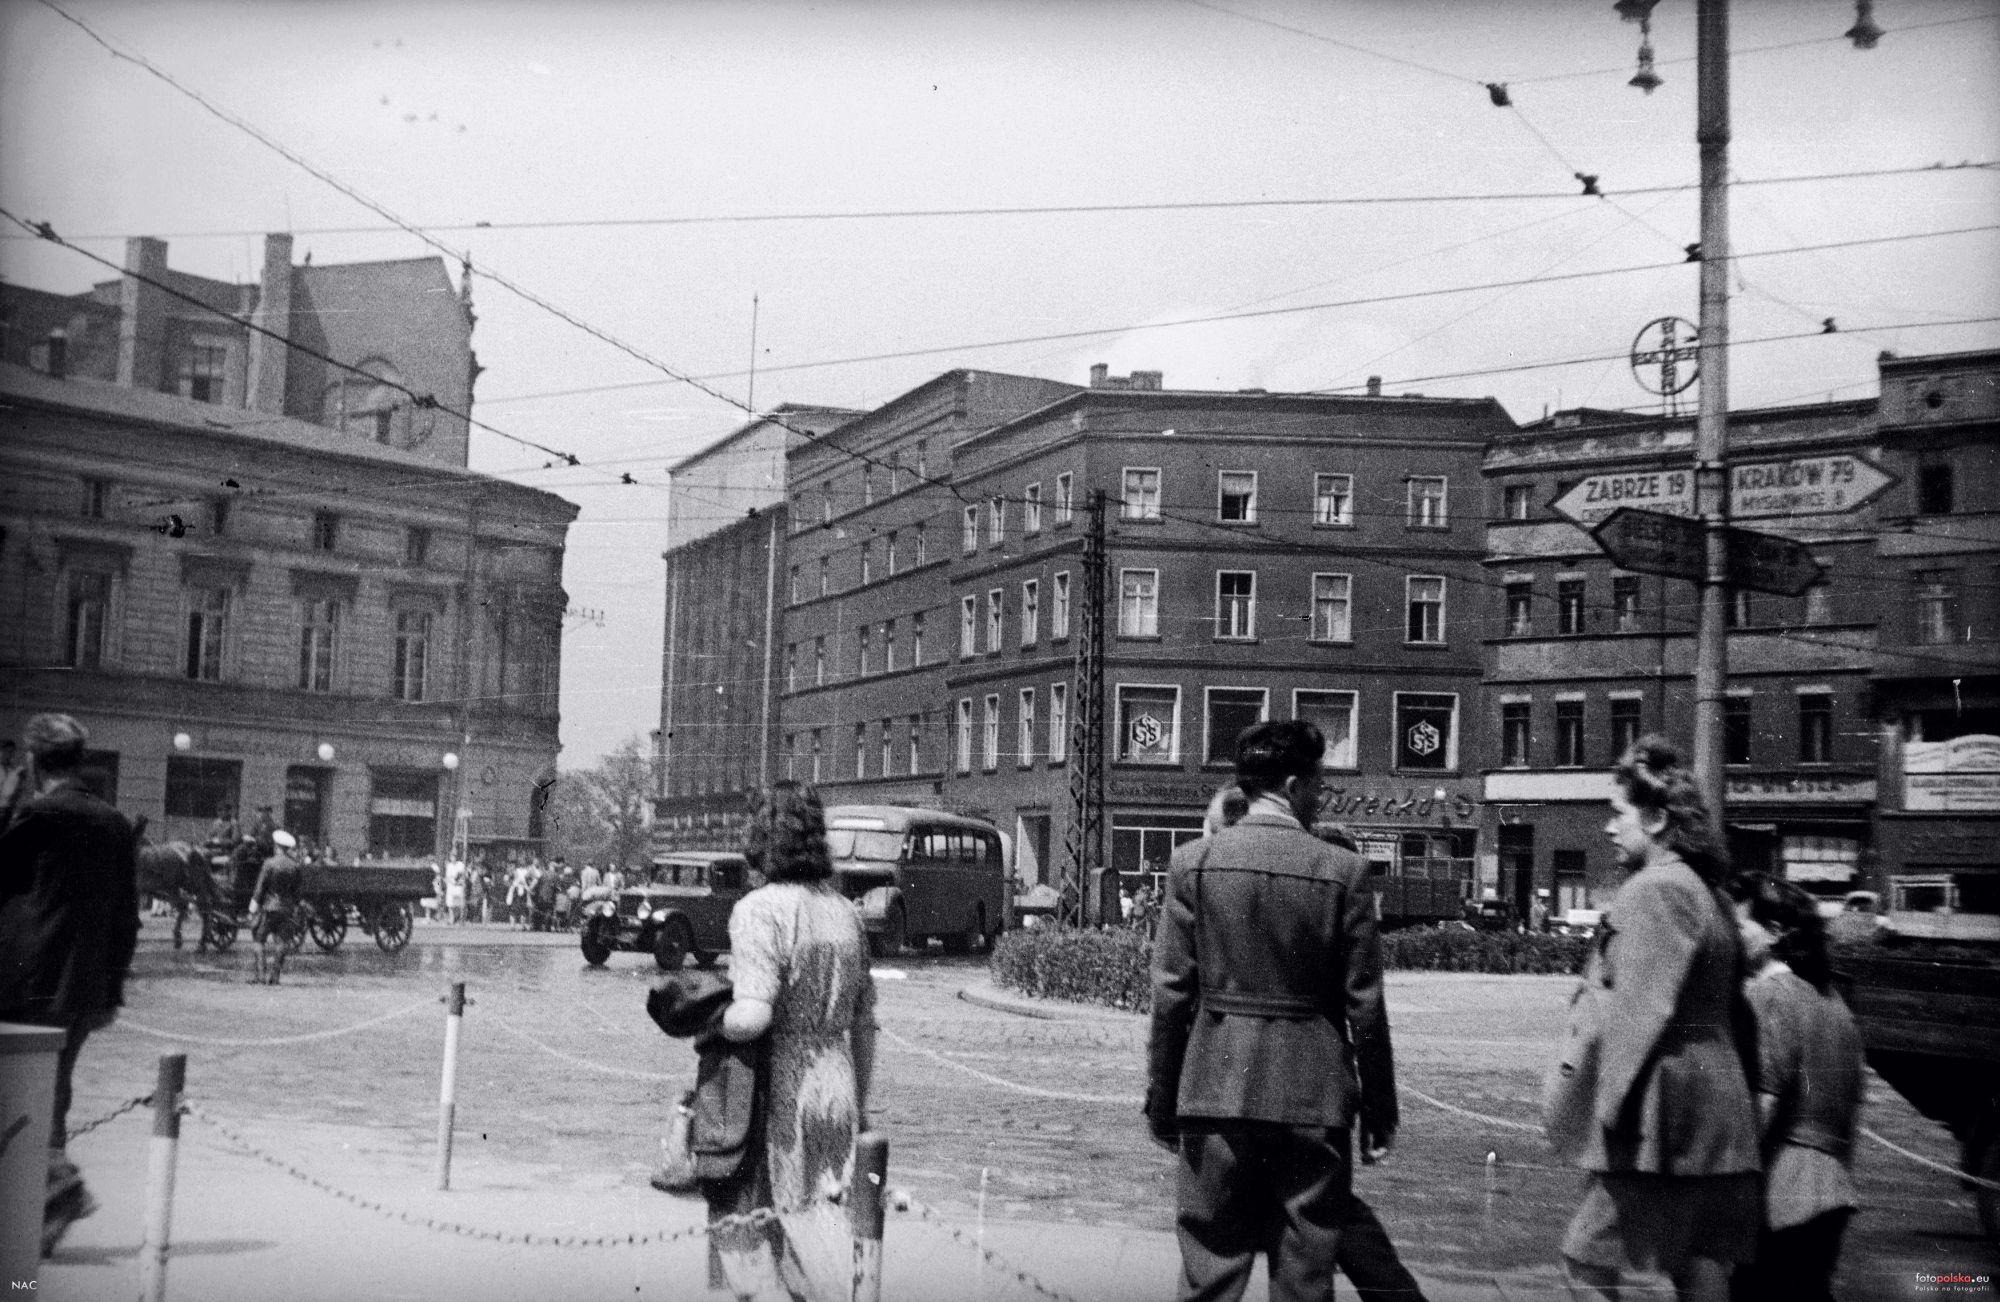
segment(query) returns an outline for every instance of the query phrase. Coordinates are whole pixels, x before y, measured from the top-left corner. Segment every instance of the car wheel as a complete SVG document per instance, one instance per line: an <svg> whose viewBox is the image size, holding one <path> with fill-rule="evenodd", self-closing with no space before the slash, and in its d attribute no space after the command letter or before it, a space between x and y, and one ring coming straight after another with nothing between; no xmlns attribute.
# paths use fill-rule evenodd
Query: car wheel
<svg viewBox="0 0 2000 1302"><path fill-rule="evenodd" d="M662 970L670 972L680 971L693 948L693 938L690 926L684 918L674 917L667 920L655 940L654 955L657 966Z"/></svg>
<svg viewBox="0 0 2000 1302"><path fill-rule="evenodd" d="M580 949L587 964L596 967L604 965L615 947L604 929L594 917L586 923L580 934Z"/></svg>

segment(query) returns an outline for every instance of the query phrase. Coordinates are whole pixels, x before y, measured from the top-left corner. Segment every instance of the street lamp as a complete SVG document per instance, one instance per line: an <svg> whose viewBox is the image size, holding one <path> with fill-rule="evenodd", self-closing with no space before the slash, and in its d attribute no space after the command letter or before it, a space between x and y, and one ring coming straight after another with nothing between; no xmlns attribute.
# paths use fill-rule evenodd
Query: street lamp
<svg viewBox="0 0 2000 1302"><path fill-rule="evenodd" d="M175 734L172 740L174 749L184 753L192 748L193 740L189 733L182 731Z"/></svg>
<svg viewBox="0 0 2000 1302"><path fill-rule="evenodd" d="M442 767L449 772L454 771L459 767L459 756L452 752L446 752L442 757Z"/></svg>
<svg viewBox="0 0 2000 1302"><path fill-rule="evenodd" d="M322 763L332 763L336 753L333 745L327 742L323 742L318 745L316 753Z"/></svg>

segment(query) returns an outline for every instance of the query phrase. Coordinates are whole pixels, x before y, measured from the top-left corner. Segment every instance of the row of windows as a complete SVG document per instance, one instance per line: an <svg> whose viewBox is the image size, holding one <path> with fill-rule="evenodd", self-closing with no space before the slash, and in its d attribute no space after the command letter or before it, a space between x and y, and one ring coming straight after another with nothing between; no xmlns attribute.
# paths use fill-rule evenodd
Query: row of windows
<svg viewBox="0 0 2000 1302"><path fill-rule="evenodd" d="M887 467L865 461L860 469L860 507L872 506L878 499L878 484L884 498L896 496L909 487L919 487L928 480L927 440L917 439L912 446L913 461L905 466L901 448L888 453ZM829 524L840 511L836 507L835 479L829 477L822 482L819 518L820 525ZM803 491L794 491L789 506L790 525L794 532L806 528L811 520L805 508Z"/></svg>
<svg viewBox="0 0 2000 1302"><path fill-rule="evenodd" d="M892 577L907 570L923 566L929 561L926 525L919 520L907 530L889 530L880 539L882 546L878 552L875 539L865 540L858 545L858 586L865 586L880 578ZM817 558L816 595L824 598L833 592L831 555ZM789 603L795 605L806 599L800 564L791 564L788 574Z"/></svg>
<svg viewBox="0 0 2000 1302"><path fill-rule="evenodd" d="M1554 702L1552 766L1562 768L1604 767L1615 762L1643 731L1643 700L1636 696L1614 696L1609 699L1605 751L1596 754L1590 745L1586 703L1583 699L1559 699ZM1828 764L1833 760L1833 693L1815 690L1797 693L1797 762L1804 764ZM1532 701L1504 701L1500 708L1501 766L1506 767L1533 767L1538 759ZM1725 699L1723 752L1726 764L1754 763L1753 695L1735 694Z"/></svg>
<svg viewBox="0 0 2000 1302"><path fill-rule="evenodd" d="M1259 522L1260 472L1249 470L1217 470L1214 521L1226 524L1253 525ZM1120 518L1127 521L1155 521L1160 519L1164 477L1159 467L1124 467L1121 474ZM1405 524L1411 528L1443 529L1448 527L1448 481L1444 476L1407 476ZM1312 523L1322 526L1352 526L1354 522L1354 477L1350 474L1321 473L1314 476ZM968 554L978 551L983 533L986 546L997 547L1005 543L1009 525L1008 498L996 494L982 507L974 503L963 508L961 551ZM1043 528L1042 485L1038 481L1025 486L1021 500L1023 533L1033 535ZM1054 523L1067 524L1073 517L1074 503L1072 475L1065 473L1055 477Z"/></svg>
<svg viewBox="0 0 2000 1302"><path fill-rule="evenodd" d="M1215 572L1213 627L1215 640L1252 640L1258 637L1259 576L1256 570L1219 570ZM1353 640L1353 576L1342 573L1313 573L1307 590L1309 638L1315 641L1346 642ZM1411 644L1439 645L1446 641L1446 577L1434 575L1409 575L1405 577L1404 642ZM1128 637L1159 636L1159 570L1126 568L1119 570L1118 635Z"/></svg>
<svg viewBox="0 0 2000 1302"><path fill-rule="evenodd" d="M233 498L216 497L205 504L206 521L190 521L176 514L166 515L154 526L175 537L201 531L204 525L209 536L219 537L228 536ZM85 477L81 482L78 514L84 518L101 520L113 517L117 491L111 480ZM340 551L343 519L337 512L315 510L310 523L309 544L313 550L330 553ZM410 526L405 529L403 558L406 565L423 565L429 557L432 531L422 526Z"/></svg>

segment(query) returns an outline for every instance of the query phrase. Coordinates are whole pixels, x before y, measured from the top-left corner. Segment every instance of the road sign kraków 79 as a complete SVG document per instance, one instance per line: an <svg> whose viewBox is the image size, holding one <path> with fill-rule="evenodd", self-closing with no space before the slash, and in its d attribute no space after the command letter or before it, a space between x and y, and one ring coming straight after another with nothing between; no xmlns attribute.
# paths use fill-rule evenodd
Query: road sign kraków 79
<svg viewBox="0 0 2000 1302"><path fill-rule="evenodd" d="M1898 481L1895 477L1859 455L1839 454L1741 464L1730 467L1731 519L1773 518L1846 513L1867 504Z"/></svg>

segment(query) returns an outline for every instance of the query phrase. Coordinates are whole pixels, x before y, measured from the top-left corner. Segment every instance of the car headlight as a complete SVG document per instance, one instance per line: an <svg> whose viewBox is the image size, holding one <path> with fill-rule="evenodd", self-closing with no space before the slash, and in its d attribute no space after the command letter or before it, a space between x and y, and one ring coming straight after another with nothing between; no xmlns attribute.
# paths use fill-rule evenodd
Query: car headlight
<svg viewBox="0 0 2000 1302"><path fill-rule="evenodd" d="M642 902L637 908L635 916L641 922L646 921L650 916L650 907Z"/></svg>

